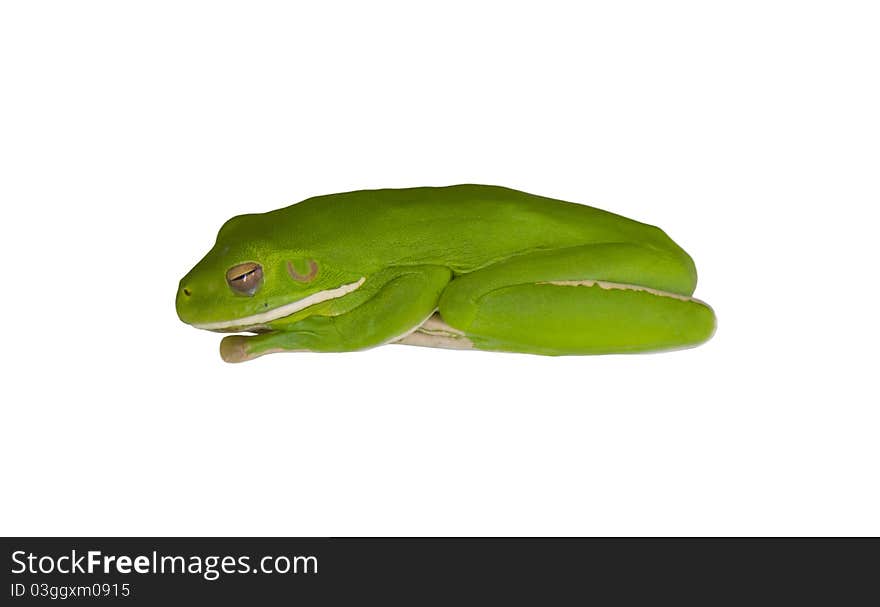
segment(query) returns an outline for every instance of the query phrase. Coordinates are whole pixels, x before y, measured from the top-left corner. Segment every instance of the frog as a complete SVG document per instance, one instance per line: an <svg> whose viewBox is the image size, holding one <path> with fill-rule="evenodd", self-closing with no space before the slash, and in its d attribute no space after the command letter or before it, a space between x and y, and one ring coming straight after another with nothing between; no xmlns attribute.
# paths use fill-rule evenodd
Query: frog
<svg viewBox="0 0 880 607"><path fill-rule="evenodd" d="M372 189L318 196L269 212L237 215L221 226L212 249L179 281L175 308L180 321L199 329L230 334L220 341L221 359L237 363L280 352L353 352L390 344L555 356L644 353L689 348L707 342L716 330L715 310L693 296L698 278L693 259L660 228L593 207L493 185L464 184L451 186Z"/></svg>

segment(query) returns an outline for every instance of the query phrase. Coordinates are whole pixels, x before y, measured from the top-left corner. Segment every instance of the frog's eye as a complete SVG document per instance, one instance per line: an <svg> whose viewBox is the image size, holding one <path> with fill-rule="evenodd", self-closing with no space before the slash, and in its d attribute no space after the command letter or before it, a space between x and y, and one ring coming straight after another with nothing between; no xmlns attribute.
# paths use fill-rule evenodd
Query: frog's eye
<svg viewBox="0 0 880 607"><path fill-rule="evenodd" d="M263 278L263 273L262 268L259 264L252 262L247 262L231 267L226 273L226 280L230 287L235 293L252 297L262 284Z"/></svg>

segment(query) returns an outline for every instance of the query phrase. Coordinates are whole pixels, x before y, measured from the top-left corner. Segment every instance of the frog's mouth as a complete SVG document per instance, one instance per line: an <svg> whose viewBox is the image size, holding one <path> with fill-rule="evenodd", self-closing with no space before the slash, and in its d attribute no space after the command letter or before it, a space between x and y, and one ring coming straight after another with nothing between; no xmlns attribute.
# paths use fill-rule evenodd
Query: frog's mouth
<svg viewBox="0 0 880 607"><path fill-rule="evenodd" d="M192 326L201 329L222 332L264 332L269 330L266 323L288 316L313 305L329 300L339 298L357 289L365 282L366 278L362 276L358 281L340 286L336 288L320 291L303 298L260 313L236 319L204 323L192 323Z"/></svg>

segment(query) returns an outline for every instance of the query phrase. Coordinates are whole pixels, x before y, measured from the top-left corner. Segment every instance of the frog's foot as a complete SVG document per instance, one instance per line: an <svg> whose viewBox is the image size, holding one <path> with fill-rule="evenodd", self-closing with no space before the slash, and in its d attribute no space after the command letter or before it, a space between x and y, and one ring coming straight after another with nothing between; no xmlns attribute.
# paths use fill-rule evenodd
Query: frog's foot
<svg viewBox="0 0 880 607"><path fill-rule="evenodd" d="M220 343L220 353L221 357L225 362L234 363L246 361L256 357L248 353L247 345L249 337L242 335L231 335L223 338Z"/></svg>
<svg viewBox="0 0 880 607"><path fill-rule="evenodd" d="M225 362L234 363L243 362L254 359L266 354L285 351L294 352L304 352L309 350L302 348L286 348L279 345L273 346L273 332L260 335L249 336L243 335L231 335L222 339L220 345L220 355Z"/></svg>

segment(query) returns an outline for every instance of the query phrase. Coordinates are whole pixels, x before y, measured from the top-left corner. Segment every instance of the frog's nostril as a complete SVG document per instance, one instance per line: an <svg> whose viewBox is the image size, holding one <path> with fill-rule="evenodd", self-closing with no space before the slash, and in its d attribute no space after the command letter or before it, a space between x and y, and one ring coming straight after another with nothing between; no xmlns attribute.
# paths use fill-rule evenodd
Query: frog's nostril
<svg viewBox="0 0 880 607"><path fill-rule="evenodd" d="M189 296L191 296L191 291L187 288L183 288L183 294L188 297Z"/></svg>

